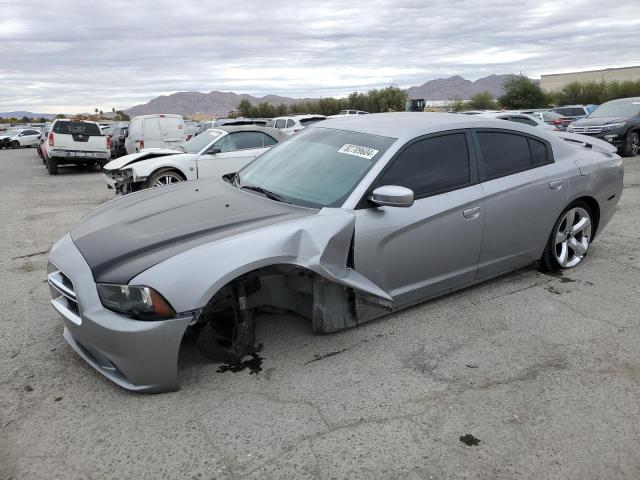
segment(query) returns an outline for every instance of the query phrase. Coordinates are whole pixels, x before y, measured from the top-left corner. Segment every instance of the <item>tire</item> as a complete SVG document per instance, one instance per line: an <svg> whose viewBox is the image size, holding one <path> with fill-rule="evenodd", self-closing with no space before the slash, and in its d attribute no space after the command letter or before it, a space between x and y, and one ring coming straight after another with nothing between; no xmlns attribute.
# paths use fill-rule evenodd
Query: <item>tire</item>
<svg viewBox="0 0 640 480"><path fill-rule="evenodd" d="M52 158L47 156L45 164L50 175L57 175L58 173L58 165L56 160Z"/></svg>
<svg viewBox="0 0 640 480"><path fill-rule="evenodd" d="M170 185L182 182L186 179L179 173L175 171L171 170L162 170L152 174L147 181L147 188L157 187Z"/></svg>
<svg viewBox="0 0 640 480"><path fill-rule="evenodd" d="M630 132L626 135L624 145L622 151L622 157L631 157L637 155L640 151L640 133L636 131Z"/></svg>
<svg viewBox="0 0 640 480"><path fill-rule="evenodd" d="M15 149L20 148L20 144L19 141L15 140L13 141L12 141L10 145L12 149Z"/></svg>
<svg viewBox="0 0 640 480"><path fill-rule="evenodd" d="M593 226L593 215L589 206L584 201L576 201L569 205L561 214L555 223L540 261L541 268L545 271L553 271L576 267L586 255L592 238Z"/></svg>

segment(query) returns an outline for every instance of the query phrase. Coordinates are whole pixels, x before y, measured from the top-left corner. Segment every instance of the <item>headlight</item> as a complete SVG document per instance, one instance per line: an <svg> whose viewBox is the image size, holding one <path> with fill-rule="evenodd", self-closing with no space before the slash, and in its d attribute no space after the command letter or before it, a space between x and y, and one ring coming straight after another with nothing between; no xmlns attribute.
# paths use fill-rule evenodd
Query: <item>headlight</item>
<svg viewBox="0 0 640 480"><path fill-rule="evenodd" d="M103 306L110 310L125 314L134 318L142 320L158 320L174 317L176 313L166 300L156 291L150 287L106 284L97 284L97 291Z"/></svg>
<svg viewBox="0 0 640 480"><path fill-rule="evenodd" d="M605 131L617 129L622 127L627 123L625 122L617 122L619 123L615 123L604 125L603 127L603 131Z"/></svg>
<svg viewBox="0 0 640 480"><path fill-rule="evenodd" d="M133 173L131 169L122 169L124 170L120 170L116 173L118 173L124 178L128 178L133 176Z"/></svg>

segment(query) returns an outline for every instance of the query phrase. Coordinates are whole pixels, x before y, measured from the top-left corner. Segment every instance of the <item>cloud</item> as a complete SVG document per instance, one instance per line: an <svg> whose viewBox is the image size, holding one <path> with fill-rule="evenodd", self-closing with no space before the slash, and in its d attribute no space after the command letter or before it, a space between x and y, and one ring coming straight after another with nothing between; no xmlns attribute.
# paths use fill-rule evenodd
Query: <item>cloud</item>
<svg viewBox="0 0 640 480"><path fill-rule="evenodd" d="M24 109L41 112L63 112L122 109L174 91L204 91L219 90L262 95L271 93L292 96L342 96L352 91L397 84L403 87L420 84L430 79L457 74L473 79L493 73L524 72L531 76L549 73L638 64L635 47L640 20L637 14L637 0L622 0L603 7L602 2L565 0L522 2L488 1L360 1L250 1L220 2L152 0L96 2L55 0L57 2L3 0L0 24L0 111Z"/></svg>

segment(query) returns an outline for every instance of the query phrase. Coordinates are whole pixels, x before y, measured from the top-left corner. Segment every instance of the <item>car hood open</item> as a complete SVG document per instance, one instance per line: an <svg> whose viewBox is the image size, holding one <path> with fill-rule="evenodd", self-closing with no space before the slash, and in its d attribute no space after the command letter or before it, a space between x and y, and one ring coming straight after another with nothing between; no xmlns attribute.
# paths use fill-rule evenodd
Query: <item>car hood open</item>
<svg viewBox="0 0 640 480"><path fill-rule="evenodd" d="M168 258L202 244L273 224L315 214L317 210L280 203L237 188L218 178L208 178L166 187L154 188L122 197L102 205L88 214L71 232L72 239L91 268L96 282L124 284L141 272Z"/></svg>
<svg viewBox="0 0 640 480"><path fill-rule="evenodd" d="M121 169L129 164L152 158L172 155L183 154L183 152L174 149L156 148L147 149L131 154L120 157L112 161L105 165L104 169L113 171Z"/></svg>

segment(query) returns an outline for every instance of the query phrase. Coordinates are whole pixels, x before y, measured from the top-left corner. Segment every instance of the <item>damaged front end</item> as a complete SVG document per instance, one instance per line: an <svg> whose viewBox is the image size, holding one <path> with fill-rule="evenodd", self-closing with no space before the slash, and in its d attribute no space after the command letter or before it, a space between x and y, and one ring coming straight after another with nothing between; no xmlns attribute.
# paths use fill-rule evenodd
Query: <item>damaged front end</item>
<svg viewBox="0 0 640 480"><path fill-rule="evenodd" d="M382 316L392 310L392 299L386 292L358 273L353 267L353 237L355 225L355 214L339 209L323 209L316 214L296 221L272 226L260 234L236 237L232 243L223 242L211 247L206 246L184 253L183 261L192 266L190 280L173 281L176 302L185 301L184 295L193 295L201 273L200 268L218 270L219 282L208 289L204 295L209 296L194 328L199 331L198 346L201 353L209 358L230 362L238 361L247 355L255 352L255 315L261 311L275 313L293 312L309 320L314 333L330 333L356 326L360 323ZM153 277L145 272L135 282L148 282L153 278L164 278L162 265L150 268ZM180 293L175 289L178 284L189 289ZM241 267L236 263L235 270L230 265L240 261Z"/></svg>
<svg viewBox="0 0 640 480"><path fill-rule="evenodd" d="M115 170L111 170L103 169L103 178L109 189L114 189L117 194L125 195L143 189L145 185L146 177L136 177L131 169Z"/></svg>

